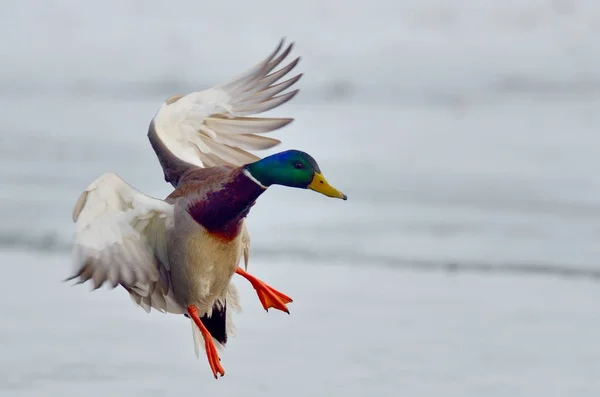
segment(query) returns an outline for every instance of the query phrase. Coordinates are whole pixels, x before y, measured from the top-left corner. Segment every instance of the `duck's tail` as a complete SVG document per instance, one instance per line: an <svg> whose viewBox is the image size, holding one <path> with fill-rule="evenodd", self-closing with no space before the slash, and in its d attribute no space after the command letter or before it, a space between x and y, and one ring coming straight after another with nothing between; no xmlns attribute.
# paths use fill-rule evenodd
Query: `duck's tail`
<svg viewBox="0 0 600 397"><path fill-rule="evenodd" d="M226 344L229 336L235 336L235 326L232 319L231 310L238 312L241 310L239 303L237 287L231 282L224 297L216 301L210 312L201 317L201 320L213 338L217 342L215 345L218 349L222 349ZM191 321L194 345L195 353L198 358L200 355L200 351L205 349L203 336L198 328L193 321Z"/></svg>

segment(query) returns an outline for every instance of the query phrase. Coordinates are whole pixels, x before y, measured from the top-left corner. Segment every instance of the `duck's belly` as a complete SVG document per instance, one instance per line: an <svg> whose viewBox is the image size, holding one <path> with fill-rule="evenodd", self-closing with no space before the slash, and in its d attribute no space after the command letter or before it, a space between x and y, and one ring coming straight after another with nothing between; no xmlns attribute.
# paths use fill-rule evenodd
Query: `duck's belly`
<svg viewBox="0 0 600 397"><path fill-rule="evenodd" d="M241 259L242 253L241 234L229 241L212 235L199 225L183 237L171 240L168 248L171 265L172 284L175 293L184 305L195 305L201 314L210 310L217 299L225 295L229 283Z"/></svg>

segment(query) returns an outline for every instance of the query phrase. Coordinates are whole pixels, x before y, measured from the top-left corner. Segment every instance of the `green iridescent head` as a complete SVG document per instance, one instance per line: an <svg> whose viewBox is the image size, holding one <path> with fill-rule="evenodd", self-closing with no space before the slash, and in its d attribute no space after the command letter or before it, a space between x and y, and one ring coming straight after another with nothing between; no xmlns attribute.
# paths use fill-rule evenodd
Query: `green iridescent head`
<svg viewBox="0 0 600 397"><path fill-rule="evenodd" d="M330 185L325 179L316 161L308 154L304 152L296 150L289 150L283 152L277 153L245 166L245 169L249 172L251 176L263 185L267 187L271 185L281 185L290 187L314 190L327 196L346 200L347 196Z"/></svg>

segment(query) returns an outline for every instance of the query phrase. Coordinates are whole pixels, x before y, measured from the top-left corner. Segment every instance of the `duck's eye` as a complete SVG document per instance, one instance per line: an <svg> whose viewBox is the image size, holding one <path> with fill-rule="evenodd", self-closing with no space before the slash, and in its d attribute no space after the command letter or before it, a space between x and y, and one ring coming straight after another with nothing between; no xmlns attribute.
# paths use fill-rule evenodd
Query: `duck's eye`
<svg viewBox="0 0 600 397"><path fill-rule="evenodd" d="M303 164L301 163L295 163L294 166L296 169L299 169L303 168Z"/></svg>

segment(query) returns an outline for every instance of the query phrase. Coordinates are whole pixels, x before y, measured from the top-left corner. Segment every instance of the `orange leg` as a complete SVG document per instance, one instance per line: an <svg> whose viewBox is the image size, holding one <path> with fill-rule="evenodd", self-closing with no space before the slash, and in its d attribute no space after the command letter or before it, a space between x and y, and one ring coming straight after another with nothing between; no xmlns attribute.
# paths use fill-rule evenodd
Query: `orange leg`
<svg viewBox="0 0 600 397"><path fill-rule="evenodd" d="M225 373L223 368L220 364L220 359L217 352L216 348L212 340L212 337L207 329L204 325L199 317L197 308L192 305L187 306L187 310L190 316L194 322L200 330L204 339L205 343L206 354L212 371L216 380L219 374L224 377Z"/></svg>
<svg viewBox="0 0 600 397"><path fill-rule="evenodd" d="M292 299L286 295L274 289L255 277L238 267L235 272L249 281L256 291L263 308L268 311L269 308L274 308L285 312L289 314L289 310L287 309L286 304L292 302Z"/></svg>

